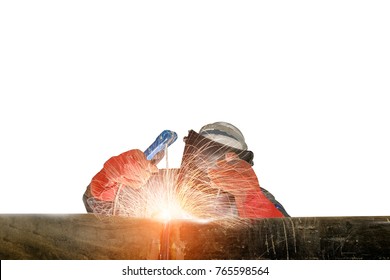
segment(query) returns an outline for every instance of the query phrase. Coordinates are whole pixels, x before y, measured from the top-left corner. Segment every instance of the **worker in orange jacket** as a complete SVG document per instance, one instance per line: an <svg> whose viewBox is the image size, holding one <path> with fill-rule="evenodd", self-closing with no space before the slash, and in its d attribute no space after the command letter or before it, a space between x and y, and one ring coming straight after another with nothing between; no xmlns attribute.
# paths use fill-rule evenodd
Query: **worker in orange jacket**
<svg viewBox="0 0 390 280"><path fill-rule="evenodd" d="M280 203L267 191L260 187L257 177L252 167L253 163L253 153L247 149L244 137L240 130L232 124L224 122L217 122L203 126L198 133L190 129L188 136L184 138L185 145L181 167L177 170L177 185L191 178L192 184L197 185L193 182L200 182L209 197L211 192L215 194L215 205L218 205L218 201L224 201L218 213L223 216L228 212L233 213L241 218L258 218L281 217L289 216ZM124 186L133 192L135 197L143 188L147 188L151 181L156 181L160 172L156 165L156 160L148 160L143 152L137 149L133 149L113 157L106 161L103 167L92 179L84 194L83 199L87 211L97 213L110 209L112 215L118 214L112 210L120 188Z"/></svg>

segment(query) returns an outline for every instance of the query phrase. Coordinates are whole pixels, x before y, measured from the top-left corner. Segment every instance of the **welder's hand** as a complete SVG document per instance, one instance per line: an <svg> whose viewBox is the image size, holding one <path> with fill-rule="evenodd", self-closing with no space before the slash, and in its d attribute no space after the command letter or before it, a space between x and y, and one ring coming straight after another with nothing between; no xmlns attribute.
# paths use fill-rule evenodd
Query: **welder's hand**
<svg viewBox="0 0 390 280"><path fill-rule="evenodd" d="M151 162L147 160L143 152L137 149L134 149L113 157L106 161L102 170L94 176L91 182L91 192L94 197L102 200L109 201L114 199L119 186L121 184L137 189L145 185L153 173L158 172L158 167Z"/></svg>
<svg viewBox="0 0 390 280"><path fill-rule="evenodd" d="M235 153L228 153L224 159L217 162L215 167L208 170L208 174L210 179L211 184L221 189L234 195L237 207L240 217L251 218L274 217L283 217L283 215L265 195L261 191L259 183L256 175L250 164L245 161L240 159Z"/></svg>

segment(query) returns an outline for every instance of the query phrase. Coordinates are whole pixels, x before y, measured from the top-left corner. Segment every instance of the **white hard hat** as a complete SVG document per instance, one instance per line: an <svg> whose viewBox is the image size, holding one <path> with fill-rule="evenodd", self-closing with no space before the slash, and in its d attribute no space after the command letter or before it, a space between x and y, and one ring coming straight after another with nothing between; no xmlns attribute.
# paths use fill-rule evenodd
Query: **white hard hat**
<svg viewBox="0 0 390 280"><path fill-rule="evenodd" d="M240 130L232 124L225 122L217 122L209 124L204 126L200 129L199 134L209 139L224 145L230 146L237 149L243 150L247 150L247 145L244 137Z"/></svg>

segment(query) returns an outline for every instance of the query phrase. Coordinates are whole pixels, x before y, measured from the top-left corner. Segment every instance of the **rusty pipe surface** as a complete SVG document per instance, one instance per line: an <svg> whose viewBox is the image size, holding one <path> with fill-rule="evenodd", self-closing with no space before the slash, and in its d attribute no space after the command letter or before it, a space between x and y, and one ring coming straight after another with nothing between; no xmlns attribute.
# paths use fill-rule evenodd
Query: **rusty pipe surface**
<svg viewBox="0 0 390 280"><path fill-rule="evenodd" d="M115 259L142 260L163 258L192 260L199 259L203 260L248 259L293 259L297 260L310 259L390 259L390 217L385 216L363 217L304 217L243 220L230 226L228 221L221 222L197 223L190 220L174 220L169 222L169 236L167 236L167 224L156 220L127 218L115 216L107 218L99 218L91 214L62 215L14 214L2 214L0 218L0 259L104 259L108 260Z"/></svg>
<svg viewBox="0 0 390 280"><path fill-rule="evenodd" d="M14 214L12 215L0 215L0 259L69 259L73 260L90 259L158 259L160 248L160 234L162 227L161 223L150 220L142 220L132 219L115 216L98 218L93 214L59 215L44 215L32 214L24 215Z"/></svg>

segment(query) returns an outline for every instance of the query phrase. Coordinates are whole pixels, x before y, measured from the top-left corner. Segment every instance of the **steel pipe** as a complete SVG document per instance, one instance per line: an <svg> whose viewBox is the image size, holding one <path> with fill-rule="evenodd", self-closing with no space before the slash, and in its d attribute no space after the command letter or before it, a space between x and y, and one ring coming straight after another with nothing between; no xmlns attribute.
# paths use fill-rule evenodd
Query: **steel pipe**
<svg viewBox="0 0 390 280"><path fill-rule="evenodd" d="M297 260L318 259L390 259L390 217L383 216L365 217L303 217L241 220L232 224L227 221L219 221L208 223L198 223L188 220L173 220L168 224L156 220L127 218L115 216L109 217L98 217L92 214L61 215L13 214L2 214L0 218L0 259L103 259L107 260L116 259L128 260L165 259L209 260L244 259L293 259Z"/></svg>

